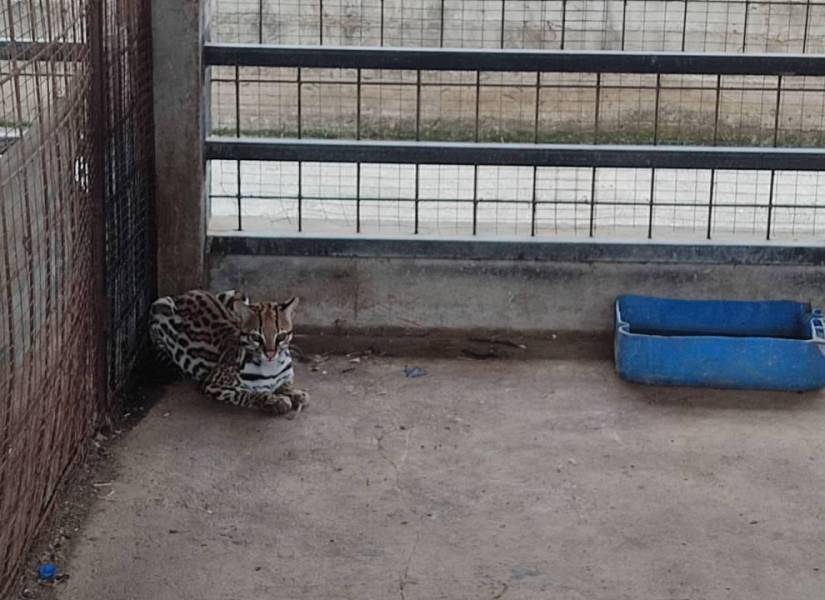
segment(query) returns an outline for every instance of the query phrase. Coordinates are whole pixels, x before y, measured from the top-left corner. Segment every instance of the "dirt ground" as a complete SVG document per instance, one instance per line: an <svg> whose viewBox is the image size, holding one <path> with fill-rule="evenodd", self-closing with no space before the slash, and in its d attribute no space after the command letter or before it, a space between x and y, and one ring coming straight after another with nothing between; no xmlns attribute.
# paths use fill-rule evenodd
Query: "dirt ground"
<svg viewBox="0 0 825 600"><path fill-rule="evenodd" d="M369 357L354 363L342 356L298 373L314 400L307 410L290 421L212 404L186 384L170 386L144 420L111 447L106 481L90 481L97 498L87 521L74 536L75 548L63 569L70 577L56 588L58 598L70 600L154 599L435 599L601 598L610 599L821 598L825 575L823 512L825 504L825 407L822 395L793 395L645 388L620 383L608 361L405 360ZM405 366L425 368L426 376L405 377Z"/></svg>

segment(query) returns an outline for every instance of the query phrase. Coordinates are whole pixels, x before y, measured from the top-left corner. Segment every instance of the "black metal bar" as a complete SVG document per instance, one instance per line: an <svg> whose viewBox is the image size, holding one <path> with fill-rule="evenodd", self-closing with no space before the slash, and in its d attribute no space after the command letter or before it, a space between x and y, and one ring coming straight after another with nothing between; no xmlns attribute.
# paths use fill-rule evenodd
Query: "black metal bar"
<svg viewBox="0 0 825 600"><path fill-rule="evenodd" d="M714 168L710 173L709 199L708 206L708 213L707 234L706 236L709 241L712 235L713 209L713 201L715 185L715 174L716 172Z"/></svg>
<svg viewBox="0 0 825 600"><path fill-rule="evenodd" d="M242 189L241 166L241 160L236 160L236 198L238 214L237 217L237 231L243 231L242 214ZM241 138L241 124L240 109L239 68L237 65L234 70L235 78L235 103L236 137Z"/></svg>
<svg viewBox="0 0 825 600"><path fill-rule="evenodd" d="M655 198L655 186L656 170L652 168L651 172L649 196L649 206L648 227L647 238L652 240L654 218Z"/></svg>
<svg viewBox="0 0 825 600"><path fill-rule="evenodd" d="M416 74L416 102L415 125L415 136L416 142L420 140L421 95L421 71L417 69Z"/></svg>
<svg viewBox="0 0 825 600"><path fill-rule="evenodd" d="M754 202L744 203L732 201L715 203L714 207L725 208L756 209L765 208L766 204ZM554 200L537 201L537 205L560 206L589 206L589 200L568 200L558 199ZM774 203L775 208L807 210L815 210L823 208L816 204ZM273 194L247 194L245 198L260 200L293 200L294 196ZM614 207L624 206L631 207L641 207L643 203L635 201L614 201L606 200L598 202L600 205ZM379 203L394 203L407 200L404 198L365 196L362 193L361 200ZM529 201L521 199L489 199L484 202L503 205L529 205ZM655 206L671 208L675 207L696 208L697 204L693 202L661 201ZM337 196L311 196L305 195L303 199L333 202L347 202L351 199ZM460 204L472 204L472 199L452 198L448 202ZM442 203L443 198L434 197L420 198L420 202ZM211 194L211 198L233 199L234 195L222 194Z"/></svg>
<svg viewBox="0 0 825 600"><path fill-rule="evenodd" d="M289 256L412 258L440 258L474 260L496 260L617 263L630 262L695 264L785 265L802 265L825 266L825 246L804 246L764 244L672 244L657 242L628 243L624 242L580 242L574 241L552 242L526 239L517 241L507 240L483 241L474 238L454 239L351 237L266 237L225 235L208 238L208 252L213 255L266 255Z"/></svg>
<svg viewBox="0 0 825 600"><path fill-rule="evenodd" d="M589 237L594 237L595 229L594 224L595 220L596 200L596 194L597 168L593 167L591 174L591 188L589 220Z"/></svg>
<svg viewBox="0 0 825 600"><path fill-rule="evenodd" d="M415 167L415 175L414 198L414 234L419 234L420 202L420 165L416 164Z"/></svg>
<svg viewBox="0 0 825 600"><path fill-rule="evenodd" d="M531 237L535 237L537 229L537 175L538 177L537 167L533 167L532 191L531 198Z"/></svg>
<svg viewBox="0 0 825 600"><path fill-rule="evenodd" d="M324 9L323 0L319 0L319 43L322 47L324 43Z"/></svg>
<svg viewBox="0 0 825 600"><path fill-rule="evenodd" d="M444 38L445 16L445 0L440 0L440 24L439 47L443 48L444 44Z"/></svg>
<svg viewBox="0 0 825 600"><path fill-rule="evenodd" d="M773 135L773 146L776 147L778 143L779 130L781 106L782 94L782 76L777 77L777 83L775 105L775 113Z"/></svg>
<svg viewBox="0 0 825 600"><path fill-rule="evenodd" d="M561 31L560 48L563 52L564 48L565 50L566 32L567 2L567 0L562 0L562 16Z"/></svg>
<svg viewBox="0 0 825 600"><path fill-rule="evenodd" d="M770 177L770 184L768 204L767 215L767 223L766 240L770 241L771 237L771 233L773 216L775 187L775 177L776 171L772 169ZM775 108L774 130L773 135L773 146L776 148L778 141L781 105L782 75L777 78L777 84Z"/></svg>
<svg viewBox="0 0 825 600"><path fill-rule="evenodd" d="M715 104L713 138L713 146L717 146L720 114L721 94L721 75L716 75Z"/></svg>
<svg viewBox="0 0 825 600"><path fill-rule="evenodd" d="M654 107L654 121L653 144L658 145L660 103L661 87L661 75L657 73L656 78L655 96Z"/></svg>
<svg viewBox="0 0 825 600"><path fill-rule="evenodd" d="M743 75L804 75L821 76L825 69L825 55L783 54L747 54L657 52L584 51L414 48L399 48L316 46L289 46L209 43L204 46L204 66L238 66L364 69L392 69L458 71L580 72L595 73L702 74Z"/></svg>
<svg viewBox="0 0 825 600"><path fill-rule="evenodd" d="M505 21L506 15L506 0L501 0L501 12L500 17L501 21L500 28L500 44L499 46L502 50L504 47Z"/></svg>
<svg viewBox="0 0 825 600"><path fill-rule="evenodd" d="M775 190L775 170L771 170L769 195L767 213L767 223L766 240L770 242L771 236L773 209L773 202Z"/></svg>
<svg viewBox="0 0 825 600"><path fill-rule="evenodd" d="M298 170L298 191L297 195L298 209L298 232L303 232L303 217L302 213L303 205L303 196L302 173L302 162L297 162Z"/></svg>
<svg viewBox="0 0 825 600"><path fill-rule="evenodd" d="M472 235L477 235L478 215L478 165L473 165L473 183L472 206Z"/></svg>
<svg viewBox="0 0 825 600"><path fill-rule="evenodd" d="M742 48L742 53L747 52L747 39L749 22L750 4L750 0L745 0L744 11L743 35Z"/></svg>
<svg viewBox="0 0 825 600"><path fill-rule="evenodd" d="M805 19L804 23L802 52L803 54L807 52L808 43L810 18L811 8L811 0L807 0L806 5Z"/></svg>
<svg viewBox="0 0 825 600"><path fill-rule="evenodd" d="M538 143L539 137L538 133L539 131L540 107L541 97L541 74L536 72L535 95L534 127L534 134L533 139L534 143Z"/></svg>
<svg viewBox="0 0 825 600"><path fill-rule="evenodd" d="M648 227L647 238L652 240L653 234L655 207L655 192L656 168L652 168L650 176L649 203ZM658 146L660 96L661 88L661 74L657 74L656 79L654 113L654 122L653 145Z"/></svg>
<svg viewBox="0 0 825 600"><path fill-rule="evenodd" d="M361 164L360 162L356 164L356 233L361 233Z"/></svg>
<svg viewBox="0 0 825 600"><path fill-rule="evenodd" d="M380 0L380 41L379 45L383 47L384 45L384 39L385 17L385 0Z"/></svg>
<svg viewBox="0 0 825 600"><path fill-rule="evenodd" d="M533 88L535 83L505 83L489 81L484 84L486 88L496 89L498 88L512 90ZM283 79L250 77L243 78L244 83L255 84L276 84L295 83L295 79ZM771 91L775 89L757 85L745 85L730 85L725 87L726 91L734 92ZM423 87L458 88L466 88L468 84L460 81L432 81L423 83ZM694 91L704 91L711 89L698 83L675 86L666 86L667 89L685 92ZM568 89L572 88L587 89L588 85L584 84L544 83L541 88L552 89ZM795 93L809 92L820 93L823 87L810 85L801 85L793 89ZM603 90L626 90L629 85L618 83L603 83L601 86ZM317 85L328 84L330 80L322 78L315 79L302 79L304 84ZM633 84L632 89L640 91L655 90L655 85L641 84ZM416 85L414 81L396 81L391 84L396 87L412 87ZM234 78L224 78L210 77L210 83L232 83ZM370 82L369 85L376 86L383 85L379 82Z"/></svg>
<svg viewBox="0 0 825 600"><path fill-rule="evenodd" d="M472 234L477 236L478 214L478 165L474 163L473 168L472 212ZM479 138L480 100L480 72L477 70L475 80L475 101L474 124L474 142L478 142Z"/></svg>
<svg viewBox="0 0 825 600"><path fill-rule="evenodd" d="M601 93L601 73L597 73L596 76L595 97L594 116L594 128L593 141L595 145L598 141L599 135L600 109Z"/></svg>
<svg viewBox="0 0 825 600"><path fill-rule="evenodd" d="M299 139L302 138L302 89L303 85L302 78L302 69L298 67L296 81L297 89L297 135Z"/></svg>
<svg viewBox="0 0 825 600"><path fill-rule="evenodd" d="M261 44L263 43L263 26L264 4L264 0L259 0L258 7L258 43Z"/></svg>
<svg viewBox="0 0 825 600"><path fill-rule="evenodd" d="M235 131L236 137L241 137L240 110L240 86L239 67L234 67L234 77L233 81L234 85L234 114L236 123Z"/></svg>
<svg viewBox="0 0 825 600"><path fill-rule="evenodd" d="M241 189L242 185L241 172L241 162L236 160L236 187L237 185L236 200L238 213L237 218L237 231L243 231L242 214L242 196Z"/></svg>
<svg viewBox="0 0 825 600"><path fill-rule="evenodd" d="M620 48L623 52L625 50L626 36L626 27L627 5L627 0L624 0L622 8L622 20L621 43Z"/></svg>
<svg viewBox="0 0 825 600"><path fill-rule="evenodd" d="M275 138L245 138L241 139L213 136L205 141L205 159L210 160L232 160L352 162L395 164L426 164L597 167L768 170L820 171L825 163L825 148L789 148L619 145L502 143L322 140Z"/></svg>
<svg viewBox="0 0 825 600"><path fill-rule="evenodd" d="M537 226L537 188L538 168L533 165L532 172L531 212L531 237L535 237ZM538 143L539 122L540 112L541 73L536 73L535 98L536 96L534 119L534 134L533 138L534 143Z"/></svg>
<svg viewBox="0 0 825 600"><path fill-rule="evenodd" d="M361 69L357 69L356 90L356 140L361 140L361 115L362 93L362 87L361 83L362 77L362 73Z"/></svg>
<svg viewBox="0 0 825 600"><path fill-rule="evenodd" d="M685 52L686 46L686 34L688 14L688 0L684 0L683 20L683 24L681 42L681 52Z"/></svg>
<svg viewBox="0 0 825 600"><path fill-rule="evenodd" d="M589 215L589 223L588 227L589 237L594 237L595 231L596 197L597 167L593 166L591 170L591 181ZM596 77L595 99L593 145L598 144L599 134L600 113L601 93L601 84L602 74L597 72Z"/></svg>
<svg viewBox="0 0 825 600"><path fill-rule="evenodd" d="M474 141L478 142L479 136L480 101L480 74L477 70L475 80L474 105Z"/></svg>

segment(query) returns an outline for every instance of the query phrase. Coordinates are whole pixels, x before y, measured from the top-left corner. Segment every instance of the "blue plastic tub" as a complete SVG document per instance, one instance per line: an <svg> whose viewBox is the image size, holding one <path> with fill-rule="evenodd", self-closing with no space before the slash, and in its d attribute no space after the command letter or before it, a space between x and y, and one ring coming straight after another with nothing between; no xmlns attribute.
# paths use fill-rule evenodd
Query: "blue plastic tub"
<svg viewBox="0 0 825 600"><path fill-rule="evenodd" d="M756 302L675 300L638 296L621 296L616 300L615 361L619 375L625 380L645 384L765 390L807 391L825 387L825 326L821 312L804 303L785 301Z"/></svg>

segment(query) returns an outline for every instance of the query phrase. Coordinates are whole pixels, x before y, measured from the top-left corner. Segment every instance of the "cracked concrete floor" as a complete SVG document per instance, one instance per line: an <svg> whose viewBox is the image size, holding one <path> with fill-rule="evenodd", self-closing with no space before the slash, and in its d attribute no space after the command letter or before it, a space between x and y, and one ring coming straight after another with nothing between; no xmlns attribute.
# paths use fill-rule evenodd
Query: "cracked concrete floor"
<svg viewBox="0 0 825 600"><path fill-rule="evenodd" d="M822 598L825 581L825 403L822 396L655 389L627 385L617 380L609 362L416 360L428 372L426 377L406 378L403 360L373 358L355 365L342 358L324 364L327 374L299 371L299 377L314 396L311 407L292 421L210 404L188 385L170 386L148 416L112 451L119 475L101 493L66 570L72 577L60 588L60 598L90 600L387 599L600 598L609 599Z"/></svg>

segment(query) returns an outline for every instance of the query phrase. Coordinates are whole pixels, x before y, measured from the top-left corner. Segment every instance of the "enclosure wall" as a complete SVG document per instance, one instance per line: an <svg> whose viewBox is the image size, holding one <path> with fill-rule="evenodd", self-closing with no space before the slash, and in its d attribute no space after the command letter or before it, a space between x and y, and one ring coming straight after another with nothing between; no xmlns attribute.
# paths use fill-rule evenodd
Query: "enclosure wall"
<svg viewBox="0 0 825 600"><path fill-rule="evenodd" d="M297 333L357 334L401 336L405 337L449 333L463 338L478 333L520 335L550 339L555 334L580 334L603 337L609 351L614 299L620 294L647 294L667 297L743 299L796 299L822 306L825 301L825 283L818 257L800 257L798 265L736 264L730 256L690 257L686 248L671 262L649 262L620 251L590 260L576 260L574 251L540 260L476 259L426 252L414 257L389 256L358 257L332 253L326 256L281 256L256 248L253 240L246 249L225 246L210 259L210 285L216 289L242 289L254 298L283 297L285 289L302 297ZM576 338L563 335L564 341Z"/></svg>
<svg viewBox="0 0 825 600"><path fill-rule="evenodd" d="M151 75L148 3L141 0L28 0L0 6L0 274L0 503L0 594L3 598L16 581L13 576L44 519L48 516L61 484L84 453L87 438L111 412L141 346L140 323L153 287L151 208L153 173L151 106L147 100Z"/></svg>

